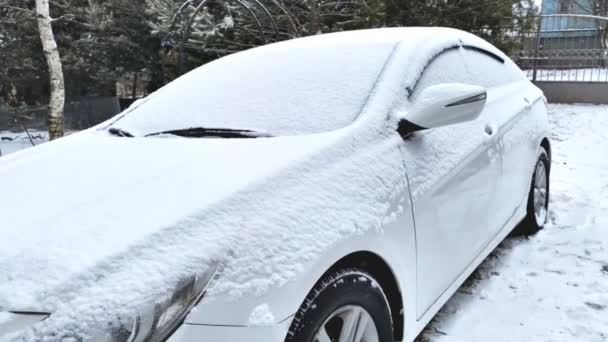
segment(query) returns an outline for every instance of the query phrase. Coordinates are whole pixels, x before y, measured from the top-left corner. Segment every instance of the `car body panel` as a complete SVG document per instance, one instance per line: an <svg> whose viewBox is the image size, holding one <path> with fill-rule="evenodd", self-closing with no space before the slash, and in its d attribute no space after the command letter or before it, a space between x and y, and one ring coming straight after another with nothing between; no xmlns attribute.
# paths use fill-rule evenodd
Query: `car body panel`
<svg viewBox="0 0 608 342"><path fill-rule="evenodd" d="M482 144L477 148L457 161L455 166L442 177L442 181L414 199L414 210L417 228L418 273L417 318L421 316L464 270L467 265L484 249L489 237L488 230L491 210L496 198L497 183L501 174L500 156L496 151L494 144ZM483 124L461 133L471 135L479 135L480 139L484 139ZM421 147L420 151L430 155L432 151ZM441 149L435 156L442 158ZM445 142L459 143L450 139ZM422 147L424 137L420 139ZM412 147L417 143L412 140ZM459 135L453 135L456 139Z"/></svg>
<svg viewBox="0 0 608 342"><path fill-rule="evenodd" d="M520 111L516 115L505 117L498 125L500 133L503 162L503 176L501 180L500 192L505 196L506 203L517 203L517 200L528 195L530 184L529 175L533 174L533 168L538 157L538 149L541 144L542 139L548 137L548 121L546 104L542 92L533 85L524 83L511 94L512 101L519 101ZM503 217L510 217L518 208L505 205Z"/></svg>
<svg viewBox="0 0 608 342"><path fill-rule="evenodd" d="M410 208L395 216L393 222L386 225L382 232L370 231L335 244L321 254L302 271L297 278L281 287L276 288L259 296L244 297L237 300L229 298L214 298L210 300L203 300L199 305L199 309L192 311L186 320L187 323L198 324L247 326L252 324L248 321L256 306L263 304L268 305L269 311L273 316L276 324L292 317L304 301L309 292L326 271L334 264L344 257L356 252L371 252L382 258L391 268L398 281L401 288L415 288L406 284L415 284L415 241L413 220ZM402 299L406 301L414 301L413 297ZM411 293L403 293L404 296Z"/></svg>
<svg viewBox="0 0 608 342"><path fill-rule="evenodd" d="M323 274L335 263L344 257L355 252L366 251L376 254L387 262L393 269L397 278L403 281L413 282L415 278L415 247L414 226L405 169L399 158L399 138L394 136L386 141L377 142L376 148L362 149L348 156L348 162L354 165L362 165L377 155L394 155L395 166L400 166L391 178L394 183L390 184L383 200L387 203L387 217L379 224L377 229L363 230L359 233L351 235L348 239L341 239L326 248L303 266L297 277L282 286L273 288L269 291L244 297L212 297L203 299L199 306L203 309L193 311L185 322L199 324L236 325L241 326L250 324L249 317L257 305L267 304L277 323L294 314L303 302L308 293ZM349 177L365 177L359 170L353 170ZM325 170L313 177L324 178Z"/></svg>
<svg viewBox="0 0 608 342"><path fill-rule="evenodd" d="M499 205L497 191L502 172L501 157L497 132L489 131L487 122L491 120L501 104L495 101L495 95L490 91L486 105L480 117L472 122L421 132L406 140L404 157L407 161L408 171L420 176L434 177L439 180L427 189L419 188L414 193L414 210L417 227L418 272L417 317L421 317L442 293L450 286L466 267L485 247L492 235L491 230L498 225L502 227L503 222L496 222L492 210ZM456 150L449 146L459 146Z"/></svg>
<svg viewBox="0 0 608 342"><path fill-rule="evenodd" d="M204 325L184 324L165 342L201 341L224 341L228 342L251 341L261 342L268 341L284 341L289 328L290 320L274 325L259 327L228 326L214 325Z"/></svg>
<svg viewBox="0 0 608 342"><path fill-rule="evenodd" d="M420 319L416 320L413 325L408 325L405 330L406 334L403 341L412 342L419 335L445 304L475 270L484 260L511 232L514 227L519 224L525 215L525 205L520 205L518 210L508 222L504 226L500 231L475 258L458 277L439 297ZM522 201L524 204L527 198Z"/></svg>

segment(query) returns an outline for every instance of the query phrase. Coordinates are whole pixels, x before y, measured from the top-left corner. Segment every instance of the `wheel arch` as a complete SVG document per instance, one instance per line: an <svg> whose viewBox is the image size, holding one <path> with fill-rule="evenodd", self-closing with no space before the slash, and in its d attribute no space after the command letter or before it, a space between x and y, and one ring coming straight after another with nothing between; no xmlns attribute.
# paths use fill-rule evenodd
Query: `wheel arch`
<svg viewBox="0 0 608 342"><path fill-rule="evenodd" d="M402 293L396 275L388 264L382 257L375 253L368 251L358 251L349 254L334 263L322 276L318 281L320 281L326 276L340 270L354 268L367 272L377 281L384 292L388 302L393 322L393 332L395 341L399 341L403 339L404 332L403 301Z"/></svg>

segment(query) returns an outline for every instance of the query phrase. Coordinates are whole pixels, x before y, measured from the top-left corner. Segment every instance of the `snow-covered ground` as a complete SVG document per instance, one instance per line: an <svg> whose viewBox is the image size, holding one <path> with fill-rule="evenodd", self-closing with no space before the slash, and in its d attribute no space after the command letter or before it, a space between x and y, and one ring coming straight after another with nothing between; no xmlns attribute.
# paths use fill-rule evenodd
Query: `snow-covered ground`
<svg viewBox="0 0 608 342"><path fill-rule="evenodd" d="M26 148L31 147L32 145L27 135L24 131L18 132L0 131L0 155L6 155L17 151ZM35 145L48 141L48 133L40 131L34 131L30 130L30 134Z"/></svg>
<svg viewBox="0 0 608 342"><path fill-rule="evenodd" d="M562 105L550 105L552 134L553 158L551 181L550 223L546 229L530 239L512 238L505 241L467 282L448 303L417 341L450 342L520 341L535 342L569 341L593 342L608 341L608 106Z"/></svg>
<svg viewBox="0 0 608 342"><path fill-rule="evenodd" d="M608 69L588 68L584 69L553 70L547 69L537 70L537 80L542 81L565 81L588 82L608 82ZM529 79L533 79L533 70L526 70L525 72Z"/></svg>

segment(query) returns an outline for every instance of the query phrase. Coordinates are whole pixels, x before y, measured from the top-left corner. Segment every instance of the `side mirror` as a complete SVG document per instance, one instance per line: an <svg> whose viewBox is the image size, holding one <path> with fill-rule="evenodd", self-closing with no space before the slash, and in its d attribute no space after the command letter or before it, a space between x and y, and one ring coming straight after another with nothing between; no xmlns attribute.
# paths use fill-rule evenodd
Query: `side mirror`
<svg viewBox="0 0 608 342"><path fill-rule="evenodd" d="M485 88L466 84L448 83L427 87L415 99L415 105L400 122L398 130L402 136L406 136L416 131L441 127L475 120L479 117L486 103L487 97L487 92Z"/></svg>

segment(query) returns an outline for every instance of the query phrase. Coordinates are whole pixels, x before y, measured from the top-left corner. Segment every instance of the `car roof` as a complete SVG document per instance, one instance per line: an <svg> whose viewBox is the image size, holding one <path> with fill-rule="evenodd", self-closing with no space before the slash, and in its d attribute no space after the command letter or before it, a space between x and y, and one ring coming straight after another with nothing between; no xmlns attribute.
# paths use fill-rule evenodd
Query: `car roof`
<svg viewBox="0 0 608 342"><path fill-rule="evenodd" d="M293 55L304 58L317 50L321 53L327 53L331 51L338 53L344 48L350 51L360 49L362 54L369 49L374 49L381 46L394 45L395 54L400 62L406 61L410 66L404 75L408 75L412 78L411 83L418 77L422 70L432 59L445 50L459 46L465 46L484 51L500 59L509 59L505 54L488 42L470 33L456 29L441 27L396 27L346 31L322 34L283 41L254 48L221 58L211 63L222 64L236 55L247 58L252 64L263 63L268 54Z"/></svg>
<svg viewBox="0 0 608 342"><path fill-rule="evenodd" d="M324 49L330 47L336 48L343 44L355 44L359 45L363 48L381 43L390 43L406 45L413 50L417 49L422 43L430 43L443 44L446 40L459 41L463 44L471 45L488 50L494 53L498 50L485 41L469 33L457 29L441 27L398 27L394 28L383 28L347 31L321 34L284 41L279 42L252 49L247 51L252 51L269 49L288 49L296 47L301 48L313 48Z"/></svg>

